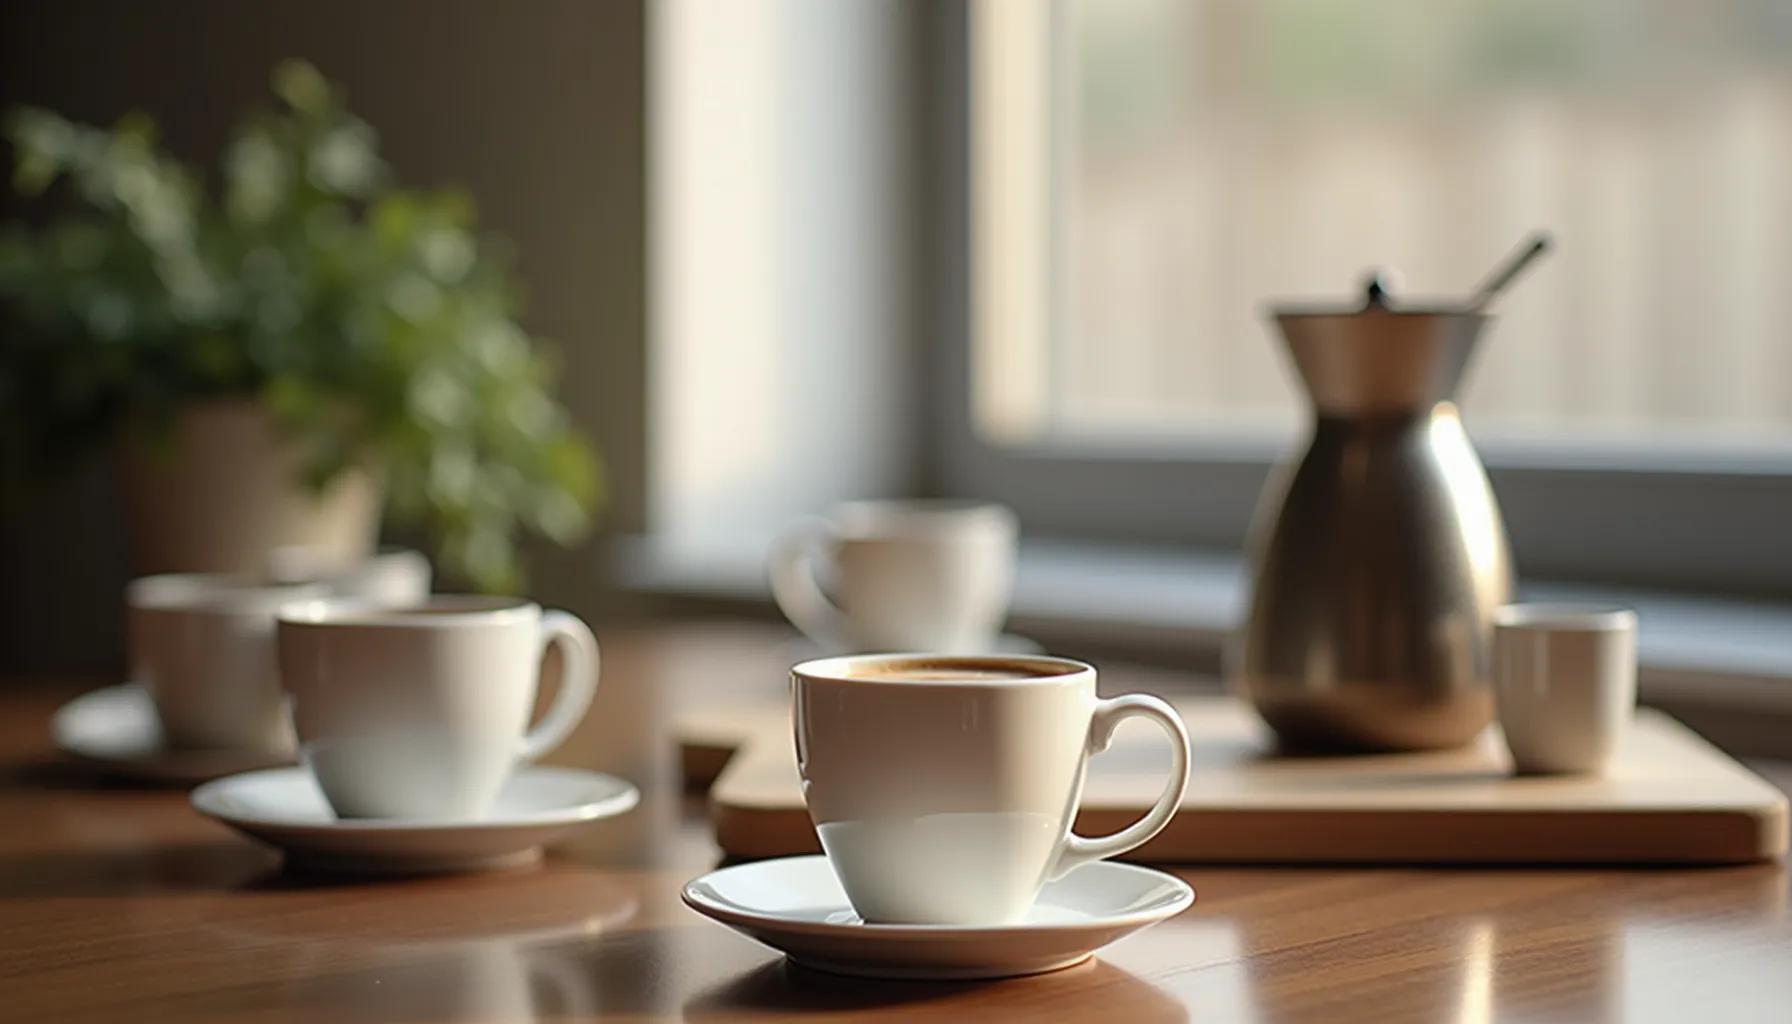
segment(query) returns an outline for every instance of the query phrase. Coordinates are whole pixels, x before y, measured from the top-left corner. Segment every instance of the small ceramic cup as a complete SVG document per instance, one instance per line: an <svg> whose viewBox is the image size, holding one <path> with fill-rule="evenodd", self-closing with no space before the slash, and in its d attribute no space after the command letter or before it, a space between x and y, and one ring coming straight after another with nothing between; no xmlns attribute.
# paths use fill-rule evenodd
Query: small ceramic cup
<svg viewBox="0 0 1792 1024"><path fill-rule="evenodd" d="M575 616L523 600L472 595L438 595L407 605L343 598L298 602L280 610L277 639L281 683L289 695L300 755L338 817L466 822L485 818L513 770L544 755L562 743L585 715L598 685L599 648L589 628ZM538 725L529 726L547 646L560 646L564 664L558 696Z"/></svg>
<svg viewBox="0 0 1792 1024"><path fill-rule="evenodd" d="M774 597L785 616L815 643L833 653L906 651L992 653L1009 612L1019 528L1014 511L990 502L920 499L851 501L835 505L826 516L799 520L780 539L770 559L769 574ZM823 591L823 580L833 583L833 596Z"/></svg>
<svg viewBox="0 0 1792 1024"><path fill-rule="evenodd" d="M1606 767L1632 718L1636 702L1636 613L1617 606L1570 604L1514 604L1496 610L1492 670L1497 716L1517 774L1596 773Z"/></svg>
<svg viewBox="0 0 1792 1024"><path fill-rule="evenodd" d="M796 755L807 807L821 844L857 914L867 923L984 926L1023 920L1043 885L1085 864L1125 853L1147 842L1167 825L1178 808L1188 782L1190 738L1171 706L1141 693L1101 700L1096 693L1096 671L1087 664L1057 657L889 655L832 658L806 662L793 668ZM1170 770L1157 803L1139 821L1113 835L1088 839L1072 832L1089 757L1105 749L1119 723L1133 715L1153 721L1169 736Z"/></svg>

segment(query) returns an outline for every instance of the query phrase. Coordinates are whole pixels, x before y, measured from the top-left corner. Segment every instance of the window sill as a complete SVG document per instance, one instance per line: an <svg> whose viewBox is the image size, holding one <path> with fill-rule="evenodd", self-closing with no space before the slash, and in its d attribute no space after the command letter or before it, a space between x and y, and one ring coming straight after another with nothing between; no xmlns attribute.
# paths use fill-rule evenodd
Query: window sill
<svg viewBox="0 0 1792 1024"><path fill-rule="evenodd" d="M1137 549L1031 540L1022 544L1009 629L1058 650L1219 673L1223 645L1241 616L1244 589L1243 562L1236 553L1177 549ZM1792 605L1714 598L1667 592L1540 582L1521 587L1524 600L1582 600L1623 603L1639 611L1639 699L1681 716L1736 752L1792 757ZM616 578L628 590L662 596L718 599L772 608L764 571L766 543L744 540L720 542L699 548L638 537L624 539L613 552Z"/></svg>

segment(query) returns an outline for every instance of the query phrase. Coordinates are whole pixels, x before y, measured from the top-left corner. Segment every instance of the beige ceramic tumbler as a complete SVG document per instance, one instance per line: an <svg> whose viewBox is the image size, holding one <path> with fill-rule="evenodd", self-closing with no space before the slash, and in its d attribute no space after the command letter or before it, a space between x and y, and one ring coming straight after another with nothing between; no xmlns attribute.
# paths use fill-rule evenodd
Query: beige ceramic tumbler
<svg viewBox="0 0 1792 1024"><path fill-rule="evenodd" d="M1504 606L1496 611L1492 666L1497 714L1516 772L1523 774L1600 772L1610 761L1633 716L1636 699L1636 613L1628 608L1575 604L1521 604Z"/></svg>

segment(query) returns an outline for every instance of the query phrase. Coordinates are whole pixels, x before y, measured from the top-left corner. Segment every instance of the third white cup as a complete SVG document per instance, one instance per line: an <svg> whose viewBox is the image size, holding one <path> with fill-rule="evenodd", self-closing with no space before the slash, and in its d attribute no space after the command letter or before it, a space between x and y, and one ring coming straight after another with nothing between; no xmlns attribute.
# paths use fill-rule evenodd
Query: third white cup
<svg viewBox="0 0 1792 1024"><path fill-rule="evenodd" d="M946 500L873 500L841 503L824 517L801 521L781 538L773 553L770 574L773 594L785 616L814 642L832 653L911 651L985 653L995 649L1009 611L1019 526L1013 511L996 503ZM823 582L832 583L832 598Z"/></svg>

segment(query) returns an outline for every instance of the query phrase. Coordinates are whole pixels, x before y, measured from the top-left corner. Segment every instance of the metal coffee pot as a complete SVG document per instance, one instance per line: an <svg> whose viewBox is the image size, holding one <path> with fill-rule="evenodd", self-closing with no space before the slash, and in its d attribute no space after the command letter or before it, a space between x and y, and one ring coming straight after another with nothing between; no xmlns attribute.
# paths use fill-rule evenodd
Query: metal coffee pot
<svg viewBox="0 0 1792 1024"><path fill-rule="evenodd" d="M1462 745L1477 736L1494 718L1489 666L1494 611L1512 598L1514 577L1506 533L1490 482L1460 420L1455 397L1489 318L1482 300L1420 308L1400 308L1377 279L1359 309L1277 308L1273 316L1314 409L1313 429L1303 455L1277 469L1263 493L1251 528L1248 621L1229 653L1228 675L1286 747L1341 750L1421 750Z"/></svg>

